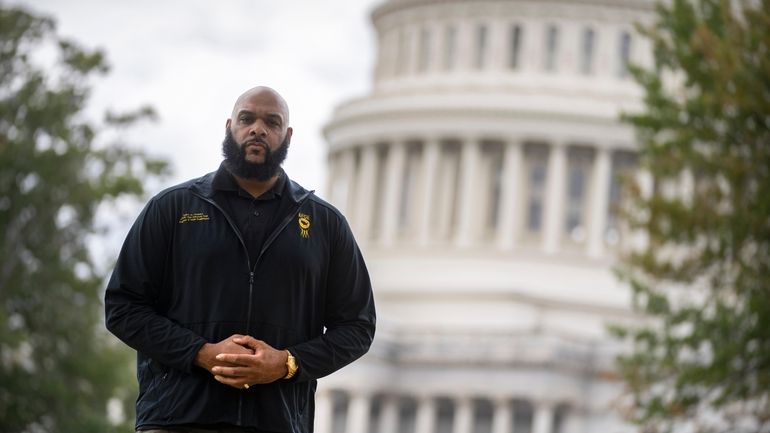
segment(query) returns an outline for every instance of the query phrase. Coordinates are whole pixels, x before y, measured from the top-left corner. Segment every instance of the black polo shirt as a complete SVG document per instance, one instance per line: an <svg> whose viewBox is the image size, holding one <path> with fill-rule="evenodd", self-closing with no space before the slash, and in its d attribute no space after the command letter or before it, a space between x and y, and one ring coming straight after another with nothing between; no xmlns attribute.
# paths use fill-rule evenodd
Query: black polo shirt
<svg viewBox="0 0 770 433"><path fill-rule="evenodd" d="M231 216L242 236L247 248L251 268L253 268L266 238L278 222L284 188L286 181L285 171L280 170L277 180L271 189L256 198L239 186L233 175L222 164L216 173L212 183L213 188L217 191L215 200Z"/></svg>

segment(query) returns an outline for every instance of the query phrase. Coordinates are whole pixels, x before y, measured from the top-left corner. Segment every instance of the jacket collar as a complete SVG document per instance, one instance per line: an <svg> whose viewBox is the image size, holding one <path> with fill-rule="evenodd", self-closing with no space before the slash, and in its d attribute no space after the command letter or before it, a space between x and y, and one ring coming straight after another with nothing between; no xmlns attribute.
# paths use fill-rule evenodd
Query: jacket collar
<svg viewBox="0 0 770 433"><path fill-rule="evenodd" d="M192 182L188 188L192 191L209 199L213 198L216 190L213 187L213 182L217 172L215 171L203 176ZM283 193L295 203L298 203L304 199L309 195L314 193L314 191L309 191L289 178L287 174L284 173L285 179Z"/></svg>

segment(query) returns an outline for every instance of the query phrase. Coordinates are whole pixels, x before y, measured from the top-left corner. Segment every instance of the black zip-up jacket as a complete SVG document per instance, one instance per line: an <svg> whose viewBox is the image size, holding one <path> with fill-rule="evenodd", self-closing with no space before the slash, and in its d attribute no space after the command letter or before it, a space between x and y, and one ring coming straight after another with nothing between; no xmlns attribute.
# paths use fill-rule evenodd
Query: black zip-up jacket
<svg viewBox="0 0 770 433"><path fill-rule="evenodd" d="M313 432L315 380L335 371L363 355L371 345L375 329L375 309L369 276L363 259L345 219L335 208L287 178L275 228L267 237L252 269L246 247L232 217L217 203L212 183L215 173L210 174L163 191L149 201L128 234L104 296L107 328L137 352L137 375L139 383L136 428L182 425L235 425L268 432ZM295 378L239 390L217 382L210 373L192 363L203 343L216 343L234 334L250 335L280 349L289 349L300 366Z"/></svg>

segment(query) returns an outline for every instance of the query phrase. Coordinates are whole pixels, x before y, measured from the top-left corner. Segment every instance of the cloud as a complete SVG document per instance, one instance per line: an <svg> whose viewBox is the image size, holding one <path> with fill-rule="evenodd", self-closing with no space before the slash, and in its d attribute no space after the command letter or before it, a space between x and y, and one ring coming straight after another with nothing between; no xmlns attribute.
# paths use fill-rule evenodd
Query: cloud
<svg viewBox="0 0 770 433"><path fill-rule="evenodd" d="M176 183L215 169L221 160L220 147L225 121L236 97L244 90L256 84L270 85L280 91L290 103L295 134L286 167L291 176L312 189L324 190L325 147L320 130L335 106L347 98L367 92L375 46L368 14L376 0L332 0L321 2L314 0L297 0L289 2L255 1L250 0L165 2L138 0L127 2L106 2L98 0L29 0L21 3L54 16L58 21L60 33L78 40L85 46L105 48L112 66L111 75L95 84L93 103L95 109L130 109L147 102L156 108L160 116L159 125L141 127L132 138L153 153L167 156L178 170L169 183Z"/></svg>

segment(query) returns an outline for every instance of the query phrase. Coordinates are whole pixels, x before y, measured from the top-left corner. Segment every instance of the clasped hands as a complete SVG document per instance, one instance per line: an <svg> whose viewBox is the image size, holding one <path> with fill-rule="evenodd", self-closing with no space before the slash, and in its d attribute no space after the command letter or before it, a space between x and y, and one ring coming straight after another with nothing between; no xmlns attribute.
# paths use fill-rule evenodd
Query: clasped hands
<svg viewBox="0 0 770 433"><path fill-rule="evenodd" d="M235 334L217 343L206 343L199 351L195 359L195 364L205 369L213 374L215 379L221 383L240 389L247 388L251 385L269 383L283 378L287 373L286 363L287 359L286 351L276 349L263 341L247 336Z"/></svg>

